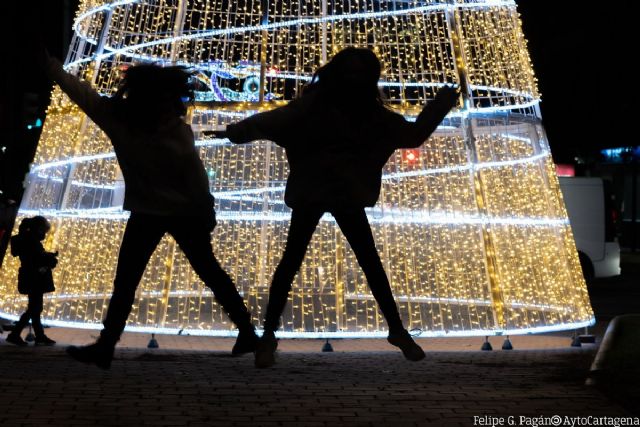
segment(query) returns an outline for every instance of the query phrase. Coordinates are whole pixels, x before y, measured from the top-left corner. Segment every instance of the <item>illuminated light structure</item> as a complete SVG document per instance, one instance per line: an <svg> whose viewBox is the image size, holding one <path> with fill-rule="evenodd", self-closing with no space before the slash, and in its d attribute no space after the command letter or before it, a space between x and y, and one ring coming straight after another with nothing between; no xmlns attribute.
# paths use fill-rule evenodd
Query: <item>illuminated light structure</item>
<svg viewBox="0 0 640 427"><path fill-rule="evenodd" d="M454 83L462 88L463 100L421 148L396 152L385 167L380 202L368 212L375 239L407 327L421 329L423 336L515 334L577 328L593 323L593 315L538 109L539 98L515 3L507 0L369 0L365 1L305 0L232 2L224 0L83 0L74 25L75 33L65 67L109 96L117 86L121 67L136 63L180 64L193 68L200 87L187 119L192 123L215 198L219 224L214 233L214 251L237 284L258 324L264 316L270 279L284 247L290 212L282 201L288 169L283 150L266 141L238 146L202 137L202 132L291 100L318 67L345 46L372 47L384 64L381 85L390 106L411 119L442 85ZM104 134L55 88L20 215L43 214L54 224L47 246L61 252L55 275L58 291L46 297L44 317L48 324L100 328L110 296L119 245L128 213L122 211L123 183L112 148ZM383 336L386 327L353 254L329 214L319 224L283 315L283 336ZM128 326L129 330L218 335L233 335L233 327L191 269L173 240L166 236L153 255L140 286ZM15 292L18 261L8 257L0 277L0 313L16 318L26 299Z"/></svg>

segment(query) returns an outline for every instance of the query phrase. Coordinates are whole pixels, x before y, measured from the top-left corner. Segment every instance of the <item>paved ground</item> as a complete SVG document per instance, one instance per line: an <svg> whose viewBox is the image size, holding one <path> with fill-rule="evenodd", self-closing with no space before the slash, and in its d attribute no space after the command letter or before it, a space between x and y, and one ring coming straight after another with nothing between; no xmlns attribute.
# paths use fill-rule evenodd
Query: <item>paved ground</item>
<svg viewBox="0 0 640 427"><path fill-rule="evenodd" d="M228 354L234 340L196 337L159 336L161 349L149 350L144 348L149 336L127 334L109 372L68 359L62 347L17 348L0 340L0 426L123 426L144 425L167 426L367 426L474 425L474 416L542 415L597 416L629 416L631 412L610 401L596 389L583 385L596 348L593 344L571 349L568 337L555 335L512 337L516 351L501 351L501 339L491 339L496 350L484 353L478 350L481 340L477 338L445 339L420 339L419 343L429 352L426 361L415 363L405 361L399 353L380 340L334 340L335 353L319 353L322 342L307 340L282 341L277 365L272 369L256 370L251 356L233 358ZM49 329L48 335L67 343L89 342L95 332Z"/></svg>
<svg viewBox="0 0 640 427"><path fill-rule="evenodd" d="M98 332L51 328L46 332L62 345L50 348L19 348L7 344L0 336L0 427L29 426L360 426L490 425L490 417L507 425L550 425L551 418L508 419L510 415L540 417L560 416L599 417L640 416L637 403L640 397L638 384L597 389L583 385L598 345L571 348L569 333L511 337L515 351L501 351L502 338L490 338L496 351L480 352L481 338L418 339L427 352L426 360L416 363L406 362L399 352L381 340L332 340L335 353L320 353L321 341L299 340L281 341L278 365L271 369L256 370L251 356L232 358L229 354L234 340L186 336L158 336L161 349L147 350L149 335L125 334L110 372L71 361L64 352L64 345L90 343ZM598 324L591 331L600 339L609 320L618 314L640 312L640 256L634 253L633 262L623 265L623 276L590 284L590 293ZM581 425L609 425L582 418L560 420Z"/></svg>

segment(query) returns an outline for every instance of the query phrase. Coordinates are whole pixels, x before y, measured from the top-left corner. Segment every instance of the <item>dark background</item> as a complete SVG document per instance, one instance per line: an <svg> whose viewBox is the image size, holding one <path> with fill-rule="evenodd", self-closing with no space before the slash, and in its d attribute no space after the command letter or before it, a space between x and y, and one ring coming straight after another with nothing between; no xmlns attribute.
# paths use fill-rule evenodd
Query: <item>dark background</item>
<svg viewBox="0 0 640 427"><path fill-rule="evenodd" d="M638 144L630 139L632 90L635 85L630 62L638 48L631 43L637 38L635 16L631 11L631 1L621 1L611 5L570 1L525 0L517 2L523 25L524 33L529 42L529 49L542 97L541 108L543 120L556 163L573 163L576 156L582 160L597 153L600 148Z"/></svg>
<svg viewBox="0 0 640 427"><path fill-rule="evenodd" d="M19 200L22 192L22 181L35 152L36 145L41 128L27 129L27 124L34 123L37 118L43 119L53 84L47 80L37 66L34 59L37 46L41 41L52 54L63 60L72 35L71 28L79 0L23 0L6 2L3 12L5 24L2 28L3 58L0 74L2 88L0 92L0 160L0 202L8 199ZM6 147L3 156L2 147Z"/></svg>

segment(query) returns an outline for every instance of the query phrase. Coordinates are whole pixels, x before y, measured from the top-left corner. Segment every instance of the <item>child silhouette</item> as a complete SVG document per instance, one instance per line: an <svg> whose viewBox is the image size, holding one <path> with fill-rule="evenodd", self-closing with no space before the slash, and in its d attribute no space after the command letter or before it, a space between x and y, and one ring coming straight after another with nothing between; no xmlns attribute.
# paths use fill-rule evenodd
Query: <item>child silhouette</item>
<svg viewBox="0 0 640 427"><path fill-rule="evenodd" d="M52 274L52 270L57 264L57 252L46 252L41 242L50 229L50 225L46 218L39 216L30 218L25 218L21 221L18 233L11 238L11 255L19 257L21 263L18 274L18 289L20 293L28 295L28 308L15 325L11 333L7 336L6 341L19 346L26 346L27 344L21 337L21 332L31 319L35 335L35 345L54 345L55 341L46 336L40 318L43 307L43 294L55 291Z"/></svg>
<svg viewBox="0 0 640 427"><path fill-rule="evenodd" d="M290 168L285 194L285 203L293 209L285 250L273 276L264 324L264 333L258 345L255 362L258 368L274 365L277 342L275 335L295 275L300 267L312 235L324 212L331 213L353 249L379 307L387 321L389 329L388 341L401 349L407 359L416 361L425 357L423 350L415 343L403 325L385 272L378 254L364 208L375 204L379 196L383 166L396 148L416 148L426 140L458 100L458 91L451 87L442 88L433 101L429 102L413 123L384 107L377 86L381 70L380 62L372 51L359 48L346 48L334 56L330 62L318 69L301 97L280 108L252 116L223 130L212 132L219 137L227 137L234 143L244 143L261 139L271 140L285 149Z"/></svg>
<svg viewBox="0 0 640 427"><path fill-rule="evenodd" d="M64 71L59 61L48 56L45 51L42 59L49 75L60 87L109 137L114 148L125 182L124 209L130 212L120 249L112 297L103 323L104 327L97 342L89 346L68 348L69 354L77 360L94 364L106 369L110 367L115 346L124 328L133 303L136 289L151 255L165 233L172 235L199 276L214 293L215 297L240 330L232 352L237 355L254 351L257 339L248 311L232 280L221 267L212 252L211 233L216 224L213 198L209 189L209 180L196 148L193 131L184 121L186 109L183 99L193 97L188 82L189 76L182 68L147 65L129 67L117 93L112 97L102 97L87 83Z"/></svg>

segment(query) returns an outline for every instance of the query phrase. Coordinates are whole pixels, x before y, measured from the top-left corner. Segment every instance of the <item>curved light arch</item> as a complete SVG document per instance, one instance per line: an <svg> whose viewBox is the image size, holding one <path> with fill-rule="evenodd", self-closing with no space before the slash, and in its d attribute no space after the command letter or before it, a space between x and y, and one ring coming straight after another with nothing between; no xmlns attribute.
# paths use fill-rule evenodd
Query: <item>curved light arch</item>
<svg viewBox="0 0 640 427"><path fill-rule="evenodd" d="M539 116L538 99L513 0L404 3L405 10L381 11L372 6L360 13L344 13L327 16L297 16L280 4L273 14L282 21L242 27L243 19L220 21L229 28L212 29L214 9L195 30L174 20L178 5L135 0L116 1L82 0L92 6L77 17L67 68L95 85L104 94L112 93L117 75L112 68L138 61L189 66L207 71L226 67L237 73L244 61L257 70L256 54L262 34L288 38L290 26L304 26L310 36L291 58L273 47L264 82L283 100L310 78L310 69L317 67L321 48L315 41L323 28L358 31L352 20L401 23L396 34L384 33L374 40L396 47L408 44L402 55L412 55L410 34L425 43L424 33L436 39L431 51L421 45L420 55L449 55L456 60L418 61L410 66L382 48L388 78L379 84L389 94L393 109L411 121L420 106L448 81L467 87L469 101L451 113L437 132L416 151L418 160L414 163L402 152L393 155L383 173L380 203L366 212L404 320L424 336L454 336L516 334L568 329L590 325L593 320L572 237ZM54 223L52 243L63 255L55 273L59 292L47 297L45 320L52 325L98 328L107 303L118 244L128 214L121 209L122 182L109 141L59 93L55 93L20 215L44 214ZM227 140L197 140L196 144L213 181L211 187L218 202L214 249L234 279L259 324L263 311L268 280L282 248L290 213L283 202L286 160L283 151L266 142L233 147ZM322 217L283 320L285 337L383 337L387 333L356 261L330 215ZM140 332L175 333L182 329L194 335L234 336L227 319L220 314L209 291L201 288L171 239L164 239L150 263L127 329ZM197 103L189 116L196 135L279 104L201 104ZM162 26L146 27L157 40L121 46L116 43L137 32L106 25L129 25L119 12L138 8L149 16L169 12ZM2 286L13 281L17 266L11 259L0 275L0 313L15 317L25 299ZM209 43L215 37L228 38L235 47L248 32L254 32L246 50L234 55ZM359 40L330 35L333 51L350 44L363 46ZM496 36L501 42L486 50L489 59L474 58ZM184 1L184 14L195 13L192 2ZM183 55L171 52L186 45ZM496 33L482 33L486 28L496 28ZM449 35L458 34L459 47ZM197 53L197 46L205 46L204 54Z"/></svg>

